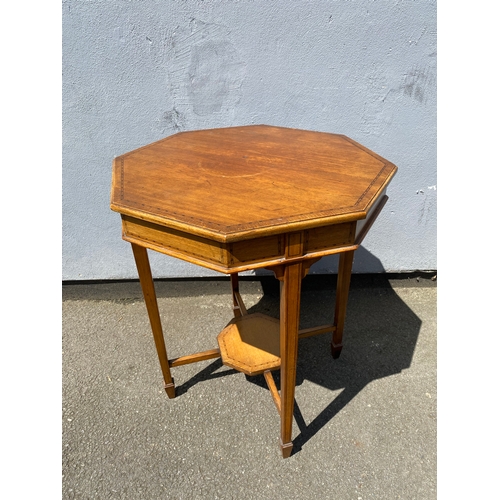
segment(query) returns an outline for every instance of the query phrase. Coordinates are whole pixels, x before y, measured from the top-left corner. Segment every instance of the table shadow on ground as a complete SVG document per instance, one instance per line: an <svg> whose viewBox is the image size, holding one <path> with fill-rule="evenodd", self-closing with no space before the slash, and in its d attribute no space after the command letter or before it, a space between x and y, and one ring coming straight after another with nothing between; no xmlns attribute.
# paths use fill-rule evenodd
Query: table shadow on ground
<svg viewBox="0 0 500 500"><path fill-rule="evenodd" d="M296 386L300 386L305 379L333 391L342 391L308 424L303 417L299 405L295 401L294 416L300 432L293 442L295 454L362 391L366 386L375 380L397 374L410 367L422 322L418 317L395 292L388 279L381 275L371 284L365 280L358 284L354 274L350 289L342 352L339 359L333 360L330 351L331 332L299 340ZM306 277L302 284L300 329L331 323L333 319L337 275L319 277L312 275ZM263 313L279 319L279 281L263 272L260 278L264 296L249 309L248 313ZM191 387L200 381L238 373L233 369L217 372L222 365L221 360L217 359L184 384L176 389L178 395L182 395ZM380 261L362 246L354 255L366 262L372 261L373 268L382 268ZM246 376L249 382L268 390L263 375ZM272 373L279 388L279 370ZM245 295L245 281L240 281L240 292Z"/></svg>

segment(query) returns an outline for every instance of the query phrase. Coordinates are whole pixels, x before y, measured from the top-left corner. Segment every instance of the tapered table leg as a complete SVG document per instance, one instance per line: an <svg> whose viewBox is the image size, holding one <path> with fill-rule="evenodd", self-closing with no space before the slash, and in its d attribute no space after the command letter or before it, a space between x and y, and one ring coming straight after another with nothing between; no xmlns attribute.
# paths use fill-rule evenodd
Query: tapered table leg
<svg viewBox="0 0 500 500"><path fill-rule="evenodd" d="M281 358L280 375L281 389L280 393L281 401L281 436L280 445L283 458L290 457L292 450L292 430L295 386L296 380L296 368L298 348L298 333L300 314L300 295L303 270L303 263L299 262L285 267L283 279L281 280L280 307L280 354Z"/></svg>
<svg viewBox="0 0 500 500"><path fill-rule="evenodd" d="M336 293L335 315L334 320L335 329L332 337L331 346L331 352L334 359L339 358L343 346L342 341L344 326L346 315L349 289L351 277L352 266L354 255L354 250L351 251L340 253Z"/></svg>
<svg viewBox="0 0 500 500"><path fill-rule="evenodd" d="M230 275L231 287L232 291L233 307L233 311L235 318L241 317L243 315L242 314L238 300L237 294L239 294L239 284L238 273L235 273Z"/></svg>
<svg viewBox="0 0 500 500"><path fill-rule="evenodd" d="M165 390L169 398L175 398L175 386L171 375L167 353L165 345L155 290L146 248L132 243L133 252L146 305L161 368L165 385Z"/></svg>

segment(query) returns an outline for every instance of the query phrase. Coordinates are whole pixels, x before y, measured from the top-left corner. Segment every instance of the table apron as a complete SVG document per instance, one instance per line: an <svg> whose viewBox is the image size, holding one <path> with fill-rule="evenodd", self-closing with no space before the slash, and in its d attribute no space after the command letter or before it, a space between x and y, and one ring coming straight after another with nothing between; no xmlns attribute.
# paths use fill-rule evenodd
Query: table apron
<svg viewBox="0 0 500 500"><path fill-rule="evenodd" d="M356 221L313 228L297 232L293 232L228 243L219 242L163 226L122 214L122 238L131 243L223 273L228 274L259 268L270 267L312 259L316 259L329 255L357 249L359 245L355 243ZM304 243L302 254L290 256L286 254L285 243L289 234L300 234Z"/></svg>

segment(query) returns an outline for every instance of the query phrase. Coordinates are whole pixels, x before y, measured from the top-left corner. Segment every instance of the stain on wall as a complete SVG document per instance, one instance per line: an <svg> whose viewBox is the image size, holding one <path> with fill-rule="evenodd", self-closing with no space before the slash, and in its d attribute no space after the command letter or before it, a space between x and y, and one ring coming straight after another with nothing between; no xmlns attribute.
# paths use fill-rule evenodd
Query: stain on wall
<svg viewBox="0 0 500 500"><path fill-rule="evenodd" d="M170 85L174 102L174 110L183 115L193 113L199 116L206 116L222 112L232 114L241 97L241 88L245 75L245 65L230 38L231 32L227 27L218 24L208 23L192 18L188 27L184 29L179 28L174 34L172 42L173 48L171 56L169 75Z"/></svg>
<svg viewBox="0 0 500 500"><path fill-rule="evenodd" d="M215 41L211 40L195 46L191 48L191 63L188 70L188 94L195 114L203 116L221 111L224 103L228 101L239 101L241 94L240 89L242 81L242 64L234 47L228 41Z"/></svg>
<svg viewBox="0 0 500 500"><path fill-rule="evenodd" d="M375 65L371 70L364 78L364 85L367 90L366 97L363 107L360 128L363 133L369 135L382 135L389 127L392 122L391 100L395 98L391 91L391 83L386 75L387 67L380 63Z"/></svg>
<svg viewBox="0 0 500 500"><path fill-rule="evenodd" d="M173 106L173 109L164 113L162 119L162 124L175 132L180 132L186 128L186 120L185 116L181 113Z"/></svg>
<svg viewBox="0 0 500 500"><path fill-rule="evenodd" d="M420 205L418 213L418 224L425 224L429 222L429 220L433 218L437 208L437 190L435 185L433 186L428 186L427 189L419 189L416 193L420 198Z"/></svg>
<svg viewBox="0 0 500 500"><path fill-rule="evenodd" d="M415 67L406 73L403 84L401 87L405 95L415 100L421 104L427 103L427 92L430 87L433 93L435 93L436 78L435 69L430 66L422 67Z"/></svg>

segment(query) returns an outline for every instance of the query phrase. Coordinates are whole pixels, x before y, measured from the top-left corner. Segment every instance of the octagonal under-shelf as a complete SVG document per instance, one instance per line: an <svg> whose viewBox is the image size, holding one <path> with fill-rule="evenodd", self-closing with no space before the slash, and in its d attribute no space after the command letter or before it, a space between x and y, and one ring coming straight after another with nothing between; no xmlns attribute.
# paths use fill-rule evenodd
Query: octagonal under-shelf
<svg viewBox="0 0 500 500"><path fill-rule="evenodd" d="M280 327L279 320L263 314L256 313L242 316L231 321L217 337L222 360L224 364L248 375L257 375L269 370L274 370L280 367Z"/></svg>

